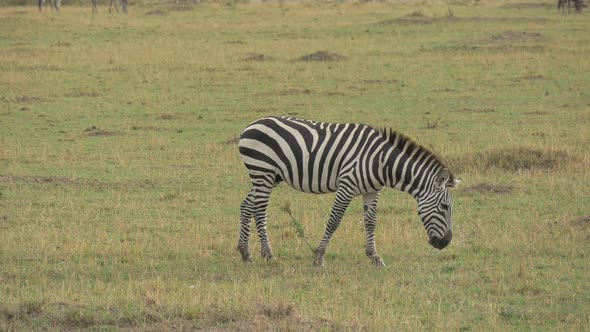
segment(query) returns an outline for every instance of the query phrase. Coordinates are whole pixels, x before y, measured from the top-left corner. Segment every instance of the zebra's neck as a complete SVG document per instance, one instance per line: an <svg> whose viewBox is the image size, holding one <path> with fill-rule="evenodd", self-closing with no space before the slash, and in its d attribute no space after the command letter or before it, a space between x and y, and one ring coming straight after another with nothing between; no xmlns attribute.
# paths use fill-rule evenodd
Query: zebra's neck
<svg viewBox="0 0 590 332"><path fill-rule="evenodd" d="M419 145L404 135L394 132L384 132L385 137L389 143L385 147L383 151L383 177L387 186L406 192L417 198L423 194L424 190L431 181L438 170L444 167L438 158L425 148Z"/></svg>

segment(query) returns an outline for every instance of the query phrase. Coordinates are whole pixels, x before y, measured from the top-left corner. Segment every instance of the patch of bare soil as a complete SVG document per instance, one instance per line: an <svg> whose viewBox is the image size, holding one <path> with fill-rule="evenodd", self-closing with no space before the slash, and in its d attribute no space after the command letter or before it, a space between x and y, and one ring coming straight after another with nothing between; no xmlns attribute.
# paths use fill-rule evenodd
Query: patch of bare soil
<svg viewBox="0 0 590 332"><path fill-rule="evenodd" d="M18 103L40 103L44 101L44 98L36 96L19 96L21 97L16 97L15 100Z"/></svg>
<svg viewBox="0 0 590 332"><path fill-rule="evenodd" d="M542 35L536 32L516 31L506 31L499 34L493 35L491 36L491 40L496 41L519 41L538 40Z"/></svg>
<svg viewBox="0 0 590 332"><path fill-rule="evenodd" d="M538 3L509 3L505 4L499 8L510 9L524 9L545 8L553 8L554 6L550 4L540 2Z"/></svg>
<svg viewBox="0 0 590 332"><path fill-rule="evenodd" d="M145 127L139 126L132 126L131 129L134 130L152 131L158 132L165 131L168 129L160 128L162 127L149 126L143 126Z"/></svg>
<svg viewBox="0 0 590 332"><path fill-rule="evenodd" d="M172 120L176 119L176 115L171 113L162 113L158 115L157 118L161 120Z"/></svg>
<svg viewBox="0 0 590 332"><path fill-rule="evenodd" d="M235 137L230 139L229 139L224 142L224 144L229 145L239 144L238 143L240 138L239 137Z"/></svg>
<svg viewBox="0 0 590 332"><path fill-rule="evenodd" d="M505 194L509 193L513 191L514 187L510 185L499 184L487 183L481 183L466 188L465 191L485 194L489 193L498 194Z"/></svg>
<svg viewBox="0 0 590 332"><path fill-rule="evenodd" d="M588 216L581 216L574 219L570 221L570 224L577 227L581 227L583 228L590 227L590 215L586 215Z"/></svg>
<svg viewBox="0 0 590 332"><path fill-rule="evenodd" d="M537 74L529 73L523 76L511 80L514 82L520 82L524 80L527 81L531 81L544 80L545 78L543 75L539 74Z"/></svg>
<svg viewBox="0 0 590 332"><path fill-rule="evenodd" d="M160 16L167 15L167 12L166 12L162 10L153 10L145 13L145 15L150 16Z"/></svg>
<svg viewBox="0 0 590 332"><path fill-rule="evenodd" d="M72 44L69 42L58 41L50 45L50 47L70 47Z"/></svg>
<svg viewBox="0 0 590 332"><path fill-rule="evenodd" d="M386 85L397 84L401 84L401 86L405 86L404 82L396 79L390 79L386 80L378 79L367 79L365 80L361 80L360 83L369 84L381 84Z"/></svg>
<svg viewBox="0 0 590 332"><path fill-rule="evenodd" d="M87 181L80 179L68 177L54 176L22 176L4 175L0 175L0 182L24 182L44 184L65 185L82 185Z"/></svg>
<svg viewBox="0 0 590 332"><path fill-rule="evenodd" d="M525 115L545 115L549 114L548 112L544 111L532 111L523 113Z"/></svg>
<svg viewBox="0 0 590 332"><path fill-rule="evenodd" d="M491 113L496 112L496 110L492 108L465 108L467 107L464 108L455 110L452 112L469 113Z"/></svg>
<svg viewBox="0 0 590 332"><path fill-rule="evenodd" d="M449 23L483 23L506 22L536 22L541 23L546 21L546 19L540 18L518 17L488 17L484 16L478 17L466 17L448 16L432 17L411 13L411 14L397 18L380 21L375 24L379 25L420 24Z"/></svg>
<svg viewBox="0 0 590 332"><path fill-rule="evenodd" d="M275 59L272 57L264 54L256 53L248 53L244 59L244 61L251 62L261 62L272 61Z"/></svg>
<svg viewBox="0 0 590 332"><path fill-rule="evenodd" d="M455 159L450 157L446 159L450 168L455 172L460 173L472 169L476 169L480 171L484 171L492 169L499 169L508 172L535 171L550 171L566 167L582 167L583 162L574 156L563 150L522 147L514 147L516 148L498 149L486 151L482 151L473 155Z"/></svg>
<svg viewBox="0 0 590 332"><path fill-rule="evenodd" d="M526 170L552 170L569 163L573 161L573 157L566 152L561 150L552 150L536 148L520 147L516 148L483 152L478 154L478 158L485 168L499 168L508 171L514 172Z"/></svg>
<svg viewBox="0 0 590 332"><path fill-rule="evenodd" d="M95 92L83 91L79 90L75 90L64 94L65 97L99 97L102 95L99 93Z"/></svg>
<svg viewBox="0 0 590 332"><path fill-rule="evenodd" d="M288 87L290 88L283 90L264 92L258 93L255 95L270 95L287 96L308 95L312 94L315 92L309 89L305 88Z"/></svg>
<svg viewBox="0 0 590 332"><path fill-rule="evenodd" d="M173 11L177 11L181 12L186 11L192 11L195 7L196 6L189 4L186 3L182 4L177 4L169 7L170 10Z"/></svg>
<svg viewBox="0 0 590 332"><path fill-rule="evenodd" d="M117 135L117 133L113 131L101 129L95 126L91 126L93 127L86 128L83 132L83 134L89 137L94 136L113 136Z"/></svg>
<svg viewBox="0 0 590 332"><path fill-rule="evenodd" d="M343 55L334 52L328 51L316 51L316 52L309 54L303 56L297 59L297 61L310 62L327 62L342 61L347 59L347 57Z"/></svg>

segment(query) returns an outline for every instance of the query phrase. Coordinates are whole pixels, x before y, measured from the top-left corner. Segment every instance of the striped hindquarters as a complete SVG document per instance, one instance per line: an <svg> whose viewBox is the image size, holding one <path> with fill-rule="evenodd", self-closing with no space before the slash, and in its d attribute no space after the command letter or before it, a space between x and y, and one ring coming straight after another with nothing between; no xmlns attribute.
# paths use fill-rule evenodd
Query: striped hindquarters
<svg viewBox="0 0 590 332"><path fill-rule="evenodd" d="M375 166L377 160L376 156L380 145L386 144L377 130L362 124L346 124L324 123L288 117L266 117L250 124L241 134L239 144L239 151L253 181L257 179L274 179L275 184L283 180L296 189L308 193L336 192L340 177L344 174L352 174L359 186L359 192L378 189L384 185Z"/></svg>

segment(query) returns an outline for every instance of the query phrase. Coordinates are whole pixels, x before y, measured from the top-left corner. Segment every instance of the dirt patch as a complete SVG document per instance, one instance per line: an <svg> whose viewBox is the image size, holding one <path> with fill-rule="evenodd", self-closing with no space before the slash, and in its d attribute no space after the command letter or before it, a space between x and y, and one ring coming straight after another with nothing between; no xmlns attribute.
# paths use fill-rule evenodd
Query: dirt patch
<svg viewBox="0 0 590 332"><path fill-rule="evenodd" d="M264 92L256 93L257 96L266 96L270 95L283 96L292 96L305 95L309 95L314 93L314 91L306 88L302 88L290 87L284 90L283 90Z"/></svg>
<svg viewBox="0 0 590 332"><path fill-rule="evenodd" d="M309 54L303 56L297 59L297 61L308 62L329 62L342 61L347 59L347 57L343 55L334 52L328 51L316 51L316 52Z"/></svg>
<svg viewBox="0 0 590 332"><path fill-rule="evenodd" d="M520 82L524 80L527 81L531 81L544 80L545 78L543 75L539 74L527 73L529 74L524 75L524 76L512 79L513 82Z"/></svg>
<svg viewBox="0 0 590 332"><path fill-rule="evenodd" d="M509 3L500 7L500 8L507 9L528 9L541 8L545 9L547 8L551 9L555 6L549 4L543 3Z"/></svg>
<svg viewBox="0 0 590 332"><path fill-rule="evenodd" d="M134 130L152 131L159 132L165 131L168 129L160 128L162 127L148 126L143 126L145 127L139 126L132 126L131 129Z"/></svg>
<svg viewBox="0 0 590 332"><path fill-rule="evenodd" d="M177 11L181 12L188 11L192 11L195 7L195 6L188 4L178 4L176 5L171 6L168 8L172 11Z"/></svg>
<svg viewBox="0 0 590 332"><path fill-rule="evenodd" d="M70 47L72 44L68 42L58 41L50 45L50 47Z"/></svg>
<svg viewBox="0 0 590 332"><path fill-rule="evenodd" d="M0 175L0 182L25 182L43 184L66 185L81 185L89 181L84 180L75 178L58 176L22 176L4 175Z"/></svg>
<svg viewBox="0 0 590 332"><path fill-rule="evenodd" d="M405 86L405 83L402 81L394 79L385 80L377 79L368 79L364 80L361 80L360 83L367 84L381 84L385 85L400 84L401 86Z"/></svg>
<svg viewBox="0 0 590 332"><path fill-rule="evenodd" d="M161 120L172 120L176 119L176 115L171 113L162 113L158 115L157 118Z"/></svg>
<svg viewBox="0 0 590 332"><path fill-rule="evenodd" d="M542 35L539 33L534 32L518 31L506 31L499 34L493 35L491 36L491 40L496 41L519 41L538 40Z"/></svg>
<svg viewBox="0 0 590 332"><path fill-rule="evenodd" d="M113 136L117 135L117 133L113 131L101 129L95 126L91 126L93 127L86 128L83 132L84 135L89 137L94 136Z"/></svg>
<svg viewBox="0 0 590 332"><path fill-rule="evenodd" d="M18 103L40 103L44 101L45 99L40 97L34 96L19 96L21 97L16 97L15 100Z"/></svg>
<svg viewBox="0 0 590 332"><path fill-rule="evenodd" d="M573 226L585 228L590 227L590 215L586 215L588 216L582 216L575 218L570 221L570 224Z"/></svg>
<svg viewBox="0 0 590 332"><path fill-rule="evenodd" d="M145 15L150 16L160 16L167 15L167 12L166 12L162 10L153 10L145 13Z"/></svg>
<svg viewBox="0 0 590 332"><path fill-rule="evenodd" d="M563 150L523 147L515 147L517 148L497 149L479 152L473 155L462 158L447 158L448 165L454 171L458 173L464 172L470 170L486 171L496 169L502 170L506 172L539 171L550 171L570 166L582 167L581 161L574 156Z"/></svg>
<svg viewBox="0 0 590 332"><path fill-rule="evenodd" d="M510 185L497 184L487 183L481 183L466 188L465 191L470 192L486 194L490 193L497 194L505 194L509 193L513 191L514 187Z"/></svg>
<svg viewBox="0 0 590 332"><path fill-rule="evenodd" d="M378 25L398 25L423 24L446 23L479 23L524 22L533 22L542 23L548 21L543 18L519 17L461 17L451 16L431 17L417 14L415 12L401 17L380 21L375 24Z"/></svg>
<svg viewBox="0 0 590 332"><path fill-rule="evenodd" d="M530 111L532 112L528 112L522 113L525 115L545 115L549 114L548 112L544 111Z"/></svg>
<svg viewBox="0 0 590 332"><path fill-rule="evenodd" d="M242 60L249 62L261 62L272 61L275 59L272 57L264 54L256 53L248 53L244 59Z"/></svg>
<svg viewBox="0 0 590 332"><path fill-rule="evenodd" d="M290 317L294 317L296 314L295 310L292 305L285 305L281 303L273 306L266 304L258 304L258 312L263 315L273 319L281 319Z"/></svg>
<svg viewBox="0 0 590 332"><path fill-rule="evenodd" d="M496 110L491 108L464 108L456 110L452 111L454 112L465 113L492 113L496 112Z"/></svg>
<svg viewBox="0 0 590 332"><path fill-rule="evenodd" d="M74 91L64 94L65 97L100 97L101 95L100 93L94 92L82 91L78 90L74 90Z"/></svg>
<svg viewBox="0 0 590 332"><path fill-rule="evenodd" d="M240 143L239 142L240 137L239 139L239 137L235 137L230 139L229 139L224 142L224 144L228 145L232 145Z"/></svg>
<svg viewBox="0 0 590 332"><path fill-rule="evenodd" d="M497 168L513 172L532 170L552 170L569 163L574 159L567 152L560 150L556 150L522 147L509 149L492 151L479 153L477 157L485 168Z"/></svg>

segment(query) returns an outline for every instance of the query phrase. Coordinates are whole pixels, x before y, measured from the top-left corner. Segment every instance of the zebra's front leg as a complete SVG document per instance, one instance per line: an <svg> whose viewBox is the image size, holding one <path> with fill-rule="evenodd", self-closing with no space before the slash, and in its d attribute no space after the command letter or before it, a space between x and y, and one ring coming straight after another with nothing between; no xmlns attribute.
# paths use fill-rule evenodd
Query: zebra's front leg
<svg viewBox="0 0 590 332"><path fill-rule="evenodd" d="M328 244L333 234L338 227L344 214L354 195L349 193L344 190L339 189L336 194L336 198L334 202L324 235L317 248L315 252L315 256L314 263L315 266L324 266L324 256L326 252Z"/></svg>
<svg viewBox="0 0 590 332"><path fill-rule="evenodd" d="M254 195L252 190L243 201L240 206L240 230L238 243L237 248L241 255L244 262L251 262L251 258L249 248L250 224L252 218L254 214Z"/></svg>
<svg viewBox="0 0 590 332"><path fill-rule="evenodd" d="M370 258L373 265L378 266L385 266L385 265L381 257L377 254L375 242L375 232L377 221L376 217L377 211L377 206L380 192L375 192L373 193L368 193L363 195L364 221L365 228L366 232L366 255Z"/></svg>

